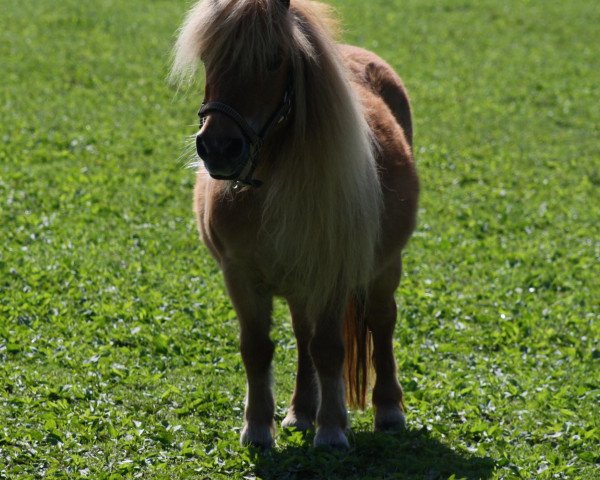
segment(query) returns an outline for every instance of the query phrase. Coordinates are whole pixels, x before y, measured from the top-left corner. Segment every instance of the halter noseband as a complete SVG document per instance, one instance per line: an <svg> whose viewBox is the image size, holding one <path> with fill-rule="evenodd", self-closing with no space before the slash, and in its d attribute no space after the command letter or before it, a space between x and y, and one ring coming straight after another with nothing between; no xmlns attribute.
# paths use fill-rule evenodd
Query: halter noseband
<svg viewBox="0 0 600 480"><path fill-rule="evenodd" d="M204 101L198 114L202 124L209 113L214 112L218 112L227 116L239 127L249 143L249 152L245 159L241 162L236 172L231 175L225 176L211 175L211 177L221 180L236 180L235 187L242 185L246 185L254 187L259 187L262 182L253 178L253 174L258 164L258 155L264 143L265 139L277 125L284 122L288 117L291 112L292 108L293 87L291 74L283 98L280 105L261 131L258 134L237 111L233 107L221 102L208 102Z"/></svg>

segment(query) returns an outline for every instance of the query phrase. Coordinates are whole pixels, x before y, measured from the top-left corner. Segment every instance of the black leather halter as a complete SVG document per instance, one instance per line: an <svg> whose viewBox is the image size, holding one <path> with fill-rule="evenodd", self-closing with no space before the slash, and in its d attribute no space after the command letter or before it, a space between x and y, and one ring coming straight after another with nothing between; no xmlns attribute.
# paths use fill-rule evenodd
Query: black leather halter
<svg viewBox="0 0 600 480"><path fill-rule="evenodd" d="M208 102L204 101L198 114L202 124L207 116L212 112L217 112L225 115L231 119L240 129L249 143L249 150L246 158L242 160L233 174L226 176L211 175L211 177L221 180L232 180L236 181L236 187L241 184L259 188L262 182L253 178L253 174L258 164L258 156L261 149L266 138L277 125L283 123L288 117L292 110L293 86L291 74L287 85L282 102L261 131L257 133L237 111L232 107L224 103L218 102Z"/></svg>

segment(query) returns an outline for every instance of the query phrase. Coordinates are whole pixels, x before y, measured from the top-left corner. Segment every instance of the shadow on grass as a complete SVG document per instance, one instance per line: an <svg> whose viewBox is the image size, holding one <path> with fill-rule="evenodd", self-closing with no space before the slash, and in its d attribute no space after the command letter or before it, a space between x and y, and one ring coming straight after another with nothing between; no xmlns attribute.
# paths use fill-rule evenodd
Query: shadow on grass
<svg viewBox="0 0 600 480"><path fill-rule="evenodd" d="M496 462L488 457L480 457L459 453L433 438L424 430L392 435L366 432L359 432L352 435L351 440L352 448L349 452L324 449L315 449L310 446L312 439L310 435L305 438L298 432L281 433L288 436L288 445L267 452L253 451L253 460L256 466L256 476L266 480L369 479L376 480L414 478L431 480L446 479L453 475L457 478L476 479L486 479L491 477Z"/></svg>

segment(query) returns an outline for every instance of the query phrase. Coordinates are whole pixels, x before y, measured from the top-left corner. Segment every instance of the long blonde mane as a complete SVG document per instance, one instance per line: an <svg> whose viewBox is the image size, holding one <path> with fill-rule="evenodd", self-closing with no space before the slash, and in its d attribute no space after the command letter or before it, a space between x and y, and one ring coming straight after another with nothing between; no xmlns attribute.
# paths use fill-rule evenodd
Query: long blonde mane
<svg viewBox="0 0 600 480"><path fill-rule="evenodd" d="M364 288L372 278L382 212L382 196L374 154L375 142L359 100L351 85L350 75L344 66L332 30L335 24L329 8L307 0L292 0L289 11L284 8L280 0L203 0L191 9L180 33L175 49L172 77L181 80L193 77L200 59L206 68L225 73L234 68L243 75L257 75L266 68L277 51L284 51L291 60L295 93L292 117L288 126L284 143L278 150L276 159L261 159L269 168L267 178L263 178L266 198L263 205L263 224L261 240L272 246L282 283L292 285L294 294L304 301L309 315L314 315L336 298L343 300L351 293Z"/></svg>

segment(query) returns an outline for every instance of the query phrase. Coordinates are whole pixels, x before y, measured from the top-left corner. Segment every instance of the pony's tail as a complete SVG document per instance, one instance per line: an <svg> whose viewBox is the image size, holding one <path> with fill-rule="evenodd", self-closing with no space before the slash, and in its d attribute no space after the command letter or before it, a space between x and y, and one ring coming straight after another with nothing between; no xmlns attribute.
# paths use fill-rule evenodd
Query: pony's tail
<svg viewBox="0 0 600 480"><path fill-rule="evenodd" d="M371 333L367 326L365 315L365 300L363 295L351 295L344 317L345 355L344 370L344 377L346 388L346 396L351 407L363 409L366 407L366 398L370 380L370 375L372 368L372 338Z"/></svg>

